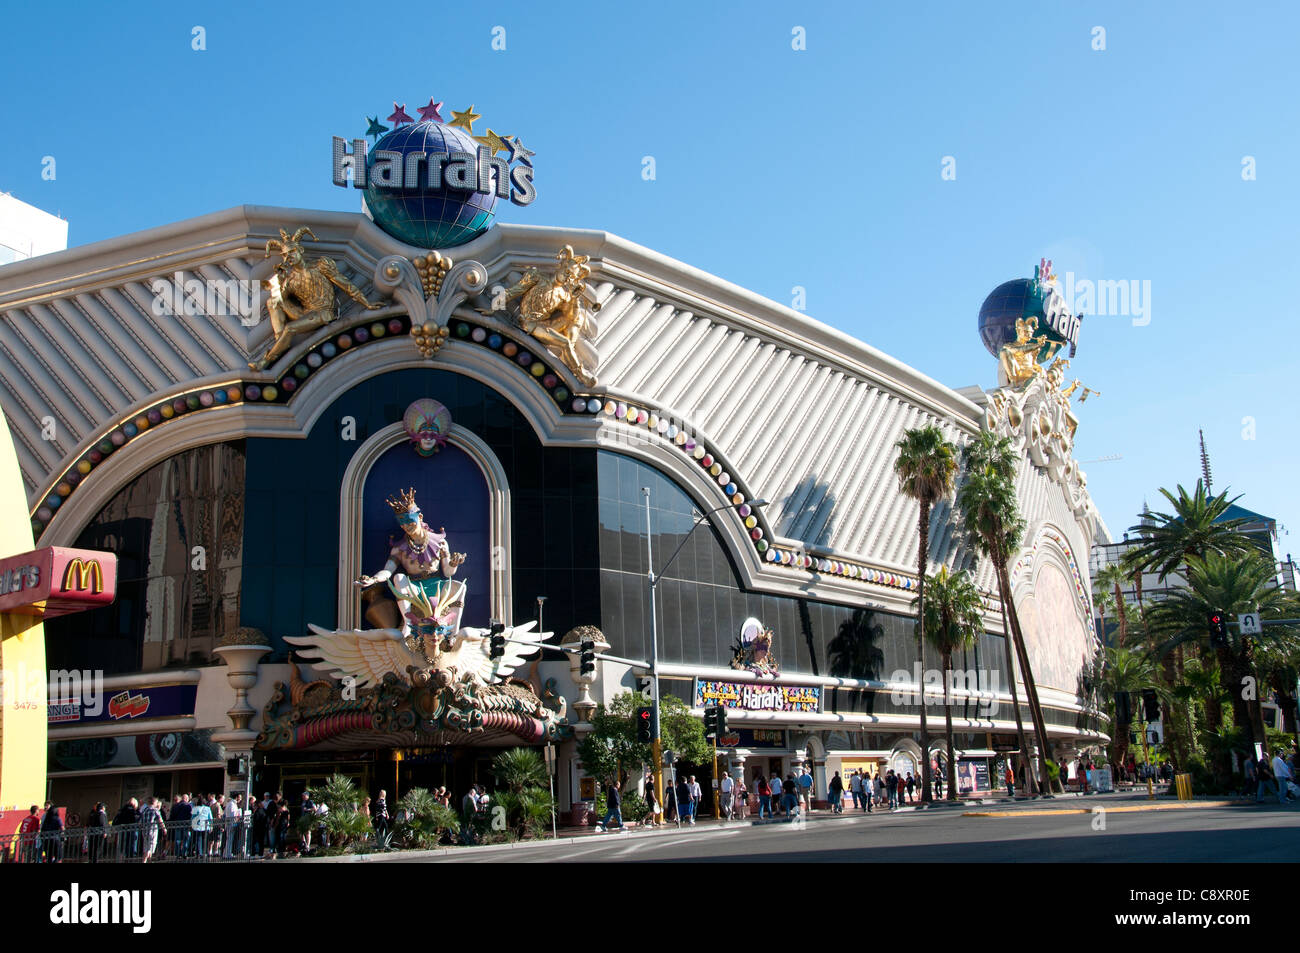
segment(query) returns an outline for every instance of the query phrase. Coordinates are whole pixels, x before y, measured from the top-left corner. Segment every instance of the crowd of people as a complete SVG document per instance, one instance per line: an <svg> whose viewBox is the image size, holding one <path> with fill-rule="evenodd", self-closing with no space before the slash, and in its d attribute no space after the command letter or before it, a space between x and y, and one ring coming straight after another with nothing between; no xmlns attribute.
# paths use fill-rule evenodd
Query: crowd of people
<svg viewBox="0 0 1300 953"><path fill-rule="evenodd" d="M919 782L910 771L905 775L890 769L873 773L859 767L844 779L836 772L829 783L828 800L834 813L844 813L846 792L851 799L853 810L871 813L877 806L891 809L915 802L919 795ZM937 776L934 780L937 797L943 788Z"/></svg>

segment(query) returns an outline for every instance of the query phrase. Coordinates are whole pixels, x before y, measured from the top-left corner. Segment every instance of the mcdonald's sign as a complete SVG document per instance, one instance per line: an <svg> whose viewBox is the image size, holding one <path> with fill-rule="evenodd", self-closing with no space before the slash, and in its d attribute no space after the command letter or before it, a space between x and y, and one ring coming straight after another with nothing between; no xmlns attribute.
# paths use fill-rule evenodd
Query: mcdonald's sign
<svg viewBox="0 0 1300 953"><path fill-rule="evenodd" d="M110 604L115 599L117 558L115 553L55 547L47 547L0 560L0 611L49 618Z"/></svg>
<svg viewBox="0 0 1300 953"><path fill-rule="evenodd" d="M61 588L61 592L82 591L89 590L92 595L97 595L103 592L104 587L103 572L100 560L94 558L87 560L80 557L74 557L68 563L64 573Z"/></svg>

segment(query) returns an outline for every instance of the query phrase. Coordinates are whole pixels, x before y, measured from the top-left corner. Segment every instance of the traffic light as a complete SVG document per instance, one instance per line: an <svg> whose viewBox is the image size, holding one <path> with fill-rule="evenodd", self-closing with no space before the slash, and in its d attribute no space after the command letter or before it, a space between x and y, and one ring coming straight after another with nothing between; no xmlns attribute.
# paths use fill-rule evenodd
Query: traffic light
<svg viewBox="0 0 1300 953"><path fill-rule="evenodd" d="M1223 613L1216 610L1213 610L1206 614L1209 627L1211 645L1216 648L1227 648L1229 643L1226 618Z"/></svg>
<svg viewBox="0 0 1300 953"><path fill-rule="evenodd" d="M1116 720L1117 724L1125 725L1131 723L1132 719L1131 702L1129 691L1121 691L1115 695Z"/></svg>
<svg viewBox="0 0 1300 953"><path fill-rule="evenodd" d="M716 708L716 724L718 736L721 737L727 733L727 712L725 706L719 705Z"/></svg>
<svg viewBox="0 0 1300 953"><path fill-rule="evenodd" d="M580 666L579 671L580 677L594 673L595 669L595 640L585 639L580 644Z"/></svg>
<svg viewBox="0 0 1300 953"><path fill-rule="evenodd" d="M503 634L505 627L503 624L494 620L490 625L490 650L489 655L491 659L498 659L504 657L505 645L506 640Z"/></svg>
<svg viewBox="0 0 1300 953"><path fill-rule="evenodd" d="M719 716L720 708L716 705L712 705L704 708L704 734L706 739L715 740L719 734Z"/></svg>
<svg viewBox="0 0 1300 953"><path fill-rule="evenodd" d="M641 743L651 743L654 738L654 710L649 707L643 707L638 709L636 713L637 729L637 741Z"/></svg>
<svg viewBox="0 0 1300 953"><path fill-rule="evenodd" d="M1159 700L1154 689L1144 689L1142 693L1143 706L1145 719L1148 722L1158 721L1161 717Z"/></svg>
<svg viewBox="0 0 1300 953"><path fill-rule="evenodd" d="M241 778L246 777L246 770L244 758L227 759L227 773L229 778Z"/></svg>

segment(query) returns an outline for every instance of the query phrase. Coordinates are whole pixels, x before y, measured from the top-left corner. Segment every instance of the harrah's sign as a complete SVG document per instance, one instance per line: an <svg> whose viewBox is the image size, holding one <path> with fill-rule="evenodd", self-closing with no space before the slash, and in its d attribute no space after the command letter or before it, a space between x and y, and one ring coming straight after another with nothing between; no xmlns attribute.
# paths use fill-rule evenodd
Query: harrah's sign
<svg viewBox="0 0 1300 953"><path fill-rule="evenodd" d="M111 604L115 598L117 559L115 553L57 547L47 547L0 560L0 611L49 618Z"/></svg>
<svg viewBox="0 0 1300 953"><path fill-rule="evenodd" d="M436 153L377 150L368 162L367 155L368 147L365 139L352 139L351 150L343 137L334 136L333 141L333 184L341 187L368 188L406 190L449 188L453 190L496 195L520 206L529 205L537 196L532 180L533 168L523 164L511 166L486 146L480 146L475 153L457 151Z"/></svg>

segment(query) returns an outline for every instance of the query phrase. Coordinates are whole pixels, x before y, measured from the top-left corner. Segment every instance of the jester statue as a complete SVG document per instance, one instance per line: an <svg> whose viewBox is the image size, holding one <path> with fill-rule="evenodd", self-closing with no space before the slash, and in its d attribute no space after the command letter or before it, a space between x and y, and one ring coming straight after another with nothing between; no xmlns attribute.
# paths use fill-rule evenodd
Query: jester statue
<svg viewBox="0 0 1300 953"><path fill-rule="evenodd" d="M464 582L453 579L466 554L451 552L444 528L435 533L425 522L412 488L388 500L404 534L393 543L385 567L373 575L362 575L355 584L365 588L387 584L402 614L401 628L330 630L310 624L311 635L284 639L316 668L363 690L355 699L335 698L315 715L298 709L278 715L277 727L266 735L278 745L294 745L301 739L300 723L320 718L305 735L314 738L348 725L353 709L367 720L376 712L376 725L421 732L421 738L453 743L445 732L496 730L531 742L554 736L561 717L555 705L546 705L531 685L511 677L551 633L536 631L534 621L501 629L505 647L491 650L491 630L459 627L467 590Z"/></svg>
<svg viewBox="0 0 1300 953"><path fill-rule="evenodd" d="M597 329L590 315L602 308L585 281L591 275L590 256L576 255L572 247L565 245L557 255L557 264L549 275L536 268L527 269L518 282L506 291L506 302L519 301L514 320L517 326L537 340L566 365L578 380L589 387L596 383L594 368L598 356L592 343Z"/></svg>
<svg viewBox="0 0 1300 953"><path fill-rule="evenodd" d="M336 263L328 257L322 257L309 267L300 240L304 235L316 236L305 226L297 229L291 236L281 227L281 240L271 239L266 244L266 257L272 253L272 246L276 246L281 259L272 277L262 282L268 292L267 309L273 333L273 341L263 356L249 364L251 370L265 370L289 350L294 338L333 322L338 317L335 295L336 286L368 310L378 310L382 305L369 302L361 292L341 274Z"/></svg>
<svg viewBox="0 0 1300 953"><path fill-rule="evenodd" d="M355 583L364 589L387 582L404 619L403 635L425 651L437 654L442 638L453 633L465 601L465 584L451 579L465 559L465 554L450 552L444 527L436 534L424 523L421 511L415 501L414 489L410 488L396 498L387 500L405 536L393 546L384 568L374 576L363 575Z"/></svg>

